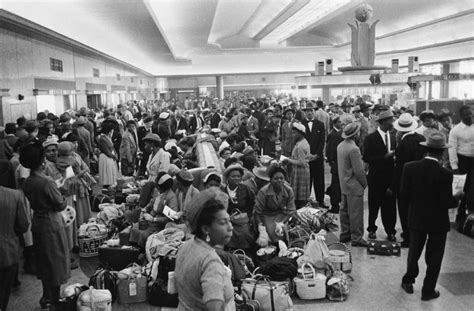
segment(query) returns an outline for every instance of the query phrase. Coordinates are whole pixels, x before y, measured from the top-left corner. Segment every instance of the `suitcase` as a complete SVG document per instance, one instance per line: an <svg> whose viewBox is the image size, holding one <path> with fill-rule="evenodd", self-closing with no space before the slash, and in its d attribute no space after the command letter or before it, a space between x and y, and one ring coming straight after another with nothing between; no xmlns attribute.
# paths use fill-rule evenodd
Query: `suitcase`
<svg viewBox="0 0 474 311"><path fill-rule="evenodd" d="M138 258L140 254L140 249L133 247L116 247L101 246L99 249L99 261L100 265L114 271L118 271L122 270L128 266L132 263L138 262Z"/></svg>
<svg viewBox="0 0 474 311"><path fill-rule="evenodd" d="M112 203L112 202L109 196L108 196L104 194L100 193L95 195L90 196L91 206L91 210L94 212L100 212L99 205L105 203Z"/></svg>
<svg viewBox="0 0 474 311"><path fill-rule="evenodd" d="M463 232L464 234L473 238L474 238L474 214L471 214L467 216L467 217L463 227Z"/></svg>
<svg viewBox="0 0 474 311"><path fill-rule="evenodd" d="M396 242L384 241L369 241L368 244L367 249L367 253L371 255L397 256L401 256L401 247L400 243Z"/></svg>

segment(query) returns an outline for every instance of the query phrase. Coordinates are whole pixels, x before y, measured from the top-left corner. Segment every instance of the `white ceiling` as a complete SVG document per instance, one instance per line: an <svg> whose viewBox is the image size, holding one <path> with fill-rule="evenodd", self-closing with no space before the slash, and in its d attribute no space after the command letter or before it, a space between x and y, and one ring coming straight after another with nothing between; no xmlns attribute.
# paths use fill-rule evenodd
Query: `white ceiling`
<svg viewBox="0 0 474 311"><path fill-rule="evenodd" d="M297 71L311 71L315 61L333 57L336 66L348 65L350 32L347 23L354 23L354 9L361 1L347 0L35 0L0 0L0 7L158 76L197 74ZM374 16L370 22L381 19L377 26L376 41L377 62L411 52L426 56L419 59L423 62L474 56L473 44L468 44L468 49L459 50L458 44L465 44L474 38L474 0L367 0L374 7ZM438 55L432 51L437 45L444 55Z"/></svg>

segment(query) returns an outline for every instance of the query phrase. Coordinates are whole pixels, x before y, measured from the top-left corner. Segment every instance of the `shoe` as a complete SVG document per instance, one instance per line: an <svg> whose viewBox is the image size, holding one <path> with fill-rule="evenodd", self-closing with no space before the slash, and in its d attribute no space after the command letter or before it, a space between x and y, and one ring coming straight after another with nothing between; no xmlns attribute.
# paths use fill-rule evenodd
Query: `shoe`
<svg viewBox="0 0 474 311"><path fill-rule="evenodd" d="M74 270L80 267L78 265L76 261L77 260L75 260L72 258L71 257L70 264L70 269L72 270Z"/></svg>
<svg viewBox="0 0 474 311"><path fill-rule="evenodd" d="M51 299L44 298L42 297L39 302L41 309L46 309L50 307L51 305L51 301L52 303Z"/></svg>
<svg viewBox="0 0 474 311"><path fill-rule="evenodd" d="M391 242L395 242L396 240L396 238L394 234L388 234L387 239L387 240Z"/></svg>
<svg viewBox="0 0 474 311"><path fill-rule="evenodd" d="M401 285L402 289L404 289L406 293L411 294L413 294L414 293L413 284L409 283L402 283Z"/></svg>
<svg viewBox="0 0 474 311"><path fill-rule="evenodd" d="M404 248L408 248L409 246L409 241L404 240L404 241L401 242L401 247Z"/></svg>
<svg viewBox="0 0 474 311"><path fill-rule="evenodd" d="M365 240L362 239L356 242L352 242L351 245L355 247L366 247L368 246L368 242Z"/></svg>
<svg viewBox="0 0 474 311"><path fill-rule="evenodd" d="M372 240L376 239L376 233L372 231L369 231L368 238L370 239L374 239Z"/></svg>
<svg viewBox="0 0 474 311"><path fill-rule="evenodd" d="M440 292L436 290L431 293L429 294L422 294L421 300L423 301L427 301L429 300L438 298L440 296Z"/></svg>

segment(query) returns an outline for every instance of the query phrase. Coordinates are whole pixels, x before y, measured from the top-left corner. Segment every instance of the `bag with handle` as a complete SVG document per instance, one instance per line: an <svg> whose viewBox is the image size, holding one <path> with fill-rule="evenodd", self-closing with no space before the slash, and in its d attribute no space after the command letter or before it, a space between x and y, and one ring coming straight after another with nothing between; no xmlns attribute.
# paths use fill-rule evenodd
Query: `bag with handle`
<svg viewBox="0 0 474 311"><path fill-rule="evenodd" d="M316 272L312 265L308 263L304 263L302 267L303 270L308 267L312 272L311 276L307 276L307 274L303 273L301 278L299 277L294 278L294 283L296 288L296 292L299 298L305 300L311 300L322 299L326 297L326 276L322 274Z"/></svg>
<svg viewBox="0 0 474 311"><path fill-rule="evenodd" d="M101 290L91 287L87 290L82 292L79 296L77 300L77 311L112 311L112 298L111 293L107 290Z"/></svg>
<svg viewBox="0 0 474 311"><path fill-rule="evenodd" d="M115 301L117 294L117 275L115 271L110 271L107 269L99 266L89 280L89 285L97 289L105 289L110 292L112 297L112 301Z"/></svg>
<svg viewBox="0 0 474 311"><path fill-rule="evenodd" d="M155 280L152 279L152 268L150 271L148 278L151 283L149 286L147 293L148 299L149 304L154 306L174 308L178 306L179 302L177 293L170 294L168 291L168 285L170 272L174 271L175 262L175 258L162 257L156 260L159 261L158 266L158 270L157 275ZM155 261L152 261L152 267L155 263Z"/></svg>
<svg viewBox="0 0 474 311"><path fill-rule="evenodd" d="M141 273L141 266L133 264L122 271L118 272L117 289L118 302L122 304L126 304L144 302L147 300L147 289L148 281L146 276Z"/></svg>
<svg viewBox="0 0 474 311"><path fill-rule="evenodd" d="M305 262L311 263L315 267L321 269L326 268L329 256L329 251L327 246L325 242L325 236L326 232L322 229L321 232L317 234L311 234L311 237L306 246L304 255L297 259L298 265L302 265Z"/></svg>
<svg viewBox="0 0 474 311"><path fill-rule="evenodd" d="M234 295L235 307L236 311L263 311L260 304L257 300L252 300L247 298L245 294L236 294Z"/></svg>
<svg viewBox="0 0 474 311"><path fill-rule="evenodd" d="M251 276L253 270L254 272L255 268L255 265L253 260L241 249L238 249L234 251L233 254L239 259L243 266L247 277Z"/></svg>
<svg viewBox="0 0 474 311"><path fill-rule="evenodd" d="M339 270L334 270L332 277L328 279L326 290L328 299L332 301L339 301L341 302L346 300L349 294L349 283L348 276L343 272Z"/></svg>
<svg viewBox="0 0 474 311"><path fill-rule="evenodd" d="M79 296L82 292L89 289L89 287L78 283L67 286L64 290L63 294L58 303L59 307L59 310L66 311L75 311L77 308L76 304Z"/></svg>
<svg viewBox="0 0 474 311"><path fill-rule="evenodd" d="M244 294L252 300L257 300L261 306L261 310L270 311L288 311L293 310L293 303L290 296L290 290L286 282L273 282L264 276L260 275L256 275L252 278L248 278L244 280L241 287Z"/></svg>

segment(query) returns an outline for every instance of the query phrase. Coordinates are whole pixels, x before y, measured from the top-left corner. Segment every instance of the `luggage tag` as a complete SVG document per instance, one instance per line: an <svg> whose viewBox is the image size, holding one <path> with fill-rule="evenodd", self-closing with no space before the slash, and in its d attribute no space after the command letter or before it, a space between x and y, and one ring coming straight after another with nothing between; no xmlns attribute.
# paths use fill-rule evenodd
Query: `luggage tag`
<svg viewBox="0 0 474 311"><path fill-rule="evenodd" d="M133 280L129 283L129 295L132 296L136 296L137 294L137 289L136 282L137 281Z"/></svg>

